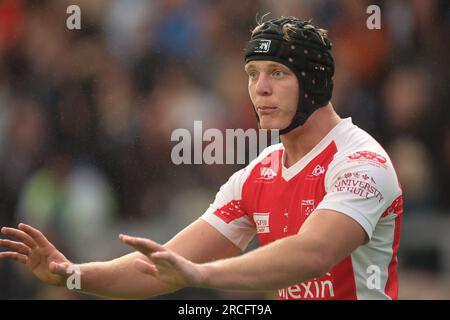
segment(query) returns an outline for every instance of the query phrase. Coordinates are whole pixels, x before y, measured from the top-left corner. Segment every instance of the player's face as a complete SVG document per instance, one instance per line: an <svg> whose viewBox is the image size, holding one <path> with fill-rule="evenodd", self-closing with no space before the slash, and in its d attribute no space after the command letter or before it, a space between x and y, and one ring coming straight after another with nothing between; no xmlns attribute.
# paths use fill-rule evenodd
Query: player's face
<svg viewBox="0 0 450 320"><path fill-rule="evenodd" d="M262 129L284 129L290 124L296 111L299 92L298 80L295 74L288 68L282 64L272 61L251 61L245 65L245 70L249 78L248 86L249 94L260 120L260 125Z"/></svg>

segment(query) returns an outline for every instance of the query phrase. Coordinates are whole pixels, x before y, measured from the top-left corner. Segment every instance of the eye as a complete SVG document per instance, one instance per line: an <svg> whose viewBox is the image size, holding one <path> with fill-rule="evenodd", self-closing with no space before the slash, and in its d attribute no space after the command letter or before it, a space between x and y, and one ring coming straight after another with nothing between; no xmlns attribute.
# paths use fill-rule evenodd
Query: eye
<svg viewBox="0 0 450 320"><path fill-rule="evenodd" d="M279 78L283 77L285 74L285 72L281 70L276 70L273 72L273 76Z"/></svg>
<svg viewBox="0 0 450 320"><path fill-rule="evenodd" d="M247 73L249 78L251 79L255 79L257 75L256 71L252 70L249 70Z"/></svg>

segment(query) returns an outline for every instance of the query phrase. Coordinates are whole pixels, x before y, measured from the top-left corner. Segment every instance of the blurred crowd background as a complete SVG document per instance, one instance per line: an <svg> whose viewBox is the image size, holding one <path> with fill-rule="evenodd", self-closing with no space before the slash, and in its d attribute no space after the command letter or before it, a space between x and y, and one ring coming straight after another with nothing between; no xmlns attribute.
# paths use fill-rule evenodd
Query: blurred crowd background
<svg viewBox="0 0 450 320"><path fill-rule="evenodd" d="M405 209L399 259L400 275L400 298L450 298L450 121L448 105L450 98L449 54L450 24L450 2L445 0L401 0L379 1L353 0L242 0L238 1L176 0L0 0L0 226L15 226L20 220L38 227L73 261L109 260L130 251L116 238L119 232L149 237L163 242L204 212L220 186L243 165L174 165L171 160L171 133L177 128L193 129L193 120L202 120L204 128L257 128L247 89L247 80L243 68L243 49L258 16L271 11L270 17L282 15L313 19L313 23L329 30L336 64L335 87L332 103L343 118L351 116L355 124L368 131L388 150L396 167L405 195ZM21 265L0 261L0 299L93 299L67 290L40 285ZM184 290L164 298L266 298L271 296L207 290ZM81 30L66 29L67 7L76 3L81 9ZM371 3L381 7L381 30L368 30L366 9Z"/></svg>

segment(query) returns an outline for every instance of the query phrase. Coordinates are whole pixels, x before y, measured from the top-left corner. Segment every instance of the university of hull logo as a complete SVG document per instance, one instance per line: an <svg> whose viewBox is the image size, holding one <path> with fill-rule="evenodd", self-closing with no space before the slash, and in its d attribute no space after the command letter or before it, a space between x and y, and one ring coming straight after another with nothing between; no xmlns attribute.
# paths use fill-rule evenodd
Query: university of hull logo
<svg viewBox="0 0 450 320"><path fill-rule="evenodd" d="M268 233L270 232L269 221L269 213L254 213L253 216L253 218L257 228L257 233L259 234L264 233Z"/></svg>
<svg viewBox="0 0 450 320"><path fill-rule="evenodd" d="M258 45L255 47L254 52L255 53L266 53L268 52L270 48L271 40L259 40Z"/></svg>
<svg viewBox="0 0 450 320"><path fill-rule="evenodd" d="M334 185L332 191L335 192L350 192L360 197L365 199L376 198L380 203L384 198L384 196L378 188L374 178L370 176L365 173L357 172L347 172L337 178L337 181Z"/></svg>

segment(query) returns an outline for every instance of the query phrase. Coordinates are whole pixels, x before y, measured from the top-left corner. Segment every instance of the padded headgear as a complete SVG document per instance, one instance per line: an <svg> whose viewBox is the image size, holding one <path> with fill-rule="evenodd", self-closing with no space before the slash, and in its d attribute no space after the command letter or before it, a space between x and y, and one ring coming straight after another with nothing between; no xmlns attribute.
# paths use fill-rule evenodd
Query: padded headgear
<svg viewBox="0 0 450 320"><path fill-rule="evenodd" d="M331 98L333 87L334 62L331 52L331 42L308 21L302 21L293 17L286 18L282 18L269 20L260 25L253 33L245 49L245 63L256 60L269 60L281 63L291 69L297 77L299 82L299 99L296 112L289 126L280 130L280 134L285 134L304 124L310 115L320 107L327 105Z"/></svg>

